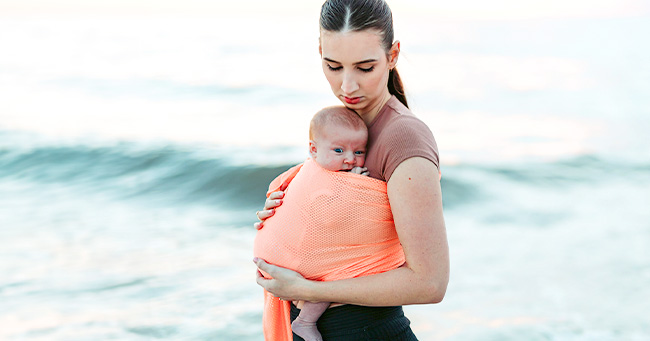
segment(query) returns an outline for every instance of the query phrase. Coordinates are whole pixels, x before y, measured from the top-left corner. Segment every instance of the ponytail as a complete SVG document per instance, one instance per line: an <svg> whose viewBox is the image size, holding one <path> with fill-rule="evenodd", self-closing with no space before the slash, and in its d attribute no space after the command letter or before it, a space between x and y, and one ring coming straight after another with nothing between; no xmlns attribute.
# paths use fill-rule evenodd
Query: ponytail
<svg viewBox="0 0 650 341"><path fill-rule="evenodd" d="M406 98L402 81L396 68L390 70L388 82L388 89L390 94L395 96L402 104L408 108L408 106Z"/></svg>

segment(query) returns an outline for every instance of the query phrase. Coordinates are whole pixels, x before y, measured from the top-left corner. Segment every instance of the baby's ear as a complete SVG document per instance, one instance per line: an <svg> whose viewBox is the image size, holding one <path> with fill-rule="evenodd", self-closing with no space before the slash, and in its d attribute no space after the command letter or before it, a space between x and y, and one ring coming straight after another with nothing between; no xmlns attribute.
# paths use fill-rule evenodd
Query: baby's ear
<svg viewBox="0 0 650 341"><path fill-rule="evenodd" d="M312 159L316 159L317 149L316 143L312 140L310 140L309 143L309 152Z"/></svg>

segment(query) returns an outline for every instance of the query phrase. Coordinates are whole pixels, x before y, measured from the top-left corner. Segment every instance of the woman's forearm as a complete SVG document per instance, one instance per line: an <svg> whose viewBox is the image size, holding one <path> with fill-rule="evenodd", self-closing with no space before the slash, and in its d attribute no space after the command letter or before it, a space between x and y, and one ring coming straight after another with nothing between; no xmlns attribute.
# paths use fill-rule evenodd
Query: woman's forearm
<svg viewBox="0 0 650 341"><path fill-rule="evenodd" d="M436 274L418 274L408 267L404 266L381 274L327 282L306 281L303 294L298 295L307 300L332 302L371 306L388 306L436 303L441 302L445 294L447 281Z"/></svg>

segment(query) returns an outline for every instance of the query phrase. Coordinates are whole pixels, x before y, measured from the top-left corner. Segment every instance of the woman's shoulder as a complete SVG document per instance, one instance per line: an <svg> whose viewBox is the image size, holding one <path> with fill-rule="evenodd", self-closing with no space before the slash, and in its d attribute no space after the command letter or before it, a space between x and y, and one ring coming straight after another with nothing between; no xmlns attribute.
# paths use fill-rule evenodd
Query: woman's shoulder
<svg viewBox="0 0 650 341"><path fill-rule="evenodd" d="M398 127L402 126L425 127L429 131L427 124L419 118L407 107L394 96L392 96L390 100L386 103L387 110L385 124L384 129L388 126L393 126Z"/></svg>
<svg viewBox="0 0 650 341"><path fill-rule="evenodd" d="M427 124L411 112L411 110L402 104L402 103L394 97L386 104L389 108L388 116L381 130L381 135L384 135L384 138L391 140L396 139L402 139L409 136L420 139L430 140L435 144L435 140L431 131Z"/></svg>
<svg viewBox="0 0 650 341"><path fill-rule="evenodd" d="M387 114L382 123L381 127L377 127L375 140L371 149L371 153L376 153L377 159L383 160L382 165L382 174L384 179L388 180L396 167L402 162L413 157L422 157L432 162L437 168L439 164L437 144L433 135L427 124L417 117L405 106L394 98L396 101L391 100L386 104L389 106Z"/></svg>

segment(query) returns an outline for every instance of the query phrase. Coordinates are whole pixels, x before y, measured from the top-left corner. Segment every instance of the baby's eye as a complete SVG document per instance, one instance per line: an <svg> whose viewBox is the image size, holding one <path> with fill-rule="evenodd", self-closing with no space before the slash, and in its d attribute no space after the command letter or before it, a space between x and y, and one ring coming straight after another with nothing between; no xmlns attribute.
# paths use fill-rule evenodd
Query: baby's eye
<svg viewBox="0 0 650 341"><path fill-rule="evenodd" d="M355 155L363 155L366 153L363 151L355 151Z"/></svg>
<svg viewBox="0 0 650 341"><path fill-rule="evenodd" d="M336 148L333 150L337 153L342 153L343 151L343 149L341 148Z"/></svg>

